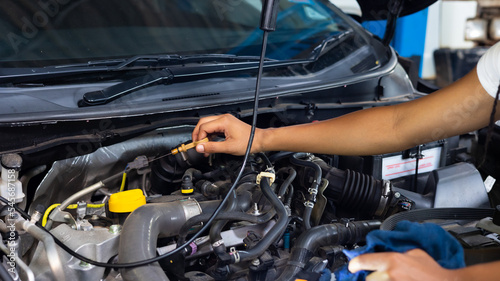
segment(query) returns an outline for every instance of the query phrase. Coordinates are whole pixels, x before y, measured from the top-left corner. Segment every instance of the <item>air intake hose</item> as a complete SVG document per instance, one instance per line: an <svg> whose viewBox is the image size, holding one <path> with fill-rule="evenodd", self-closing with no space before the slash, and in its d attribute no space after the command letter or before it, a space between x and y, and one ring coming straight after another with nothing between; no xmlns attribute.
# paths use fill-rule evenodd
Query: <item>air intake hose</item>
<svg viewBox="0 0 500 281"><path fill-rule="evenodd" d="M183 224L190 218L200 214L206 205L211 207L213 202L209 201L199 203L194 200L175 201L166 203L154 203L141 206L129 215L124 224L119 243L118 259L120 263L130 263L145 260L156 256L157 241L158 237L167 237L177 235ZM169 280L158 263L151 264L132 268L121 269L121 273L124 280L129 281L136 280Z"/></svg>
<svg viewBox="0 0 500 281"><path fill-rule="evenodd" d="M382 223L377 220L369 220L367 221L361 221L351 222L347 225L338 223L317 226L310 229L301 234L296 241L294 246L291 251L290 258L282 274L278 279L278 281L286 281L295 280L295 275L299 273L310 259L314 256L318 248L329 245L339 245L360 242L364 240L366 235L372 230L378 229Z"/></svg>
<svg viewBox="0 0 500 281"><path fill-rule="evenodd" d="M328 188L324 191L324 195L338 207L344 210L354 211L362 217L369 218L375 215L382 215L381 211L385 210L388 199L388 193L392 190L386 190L385 181L374 179L372 176L349 170L344 171L333 167L330 167L325 176L329 183Z"/></svg>

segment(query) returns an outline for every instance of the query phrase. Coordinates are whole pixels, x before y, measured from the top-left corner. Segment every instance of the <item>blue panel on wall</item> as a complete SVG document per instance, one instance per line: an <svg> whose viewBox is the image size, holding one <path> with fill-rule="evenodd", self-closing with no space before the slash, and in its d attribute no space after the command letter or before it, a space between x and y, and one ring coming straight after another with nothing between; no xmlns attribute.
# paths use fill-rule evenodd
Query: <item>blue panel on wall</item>
<svg viewBox="0 0 500 281"><path fill-rule="evenodd" d="M391 44L400 56L406 57L417 56L423 58L425 43L428 9L423 10L418 12L398 19L397 25L394 37ZM361 25L378 37L383 38L385 30L385 25L386 21L380 20L382 21L373 21L365 22ZM422 66L422 59L420 59L419 75L421 76Z"/></svg>

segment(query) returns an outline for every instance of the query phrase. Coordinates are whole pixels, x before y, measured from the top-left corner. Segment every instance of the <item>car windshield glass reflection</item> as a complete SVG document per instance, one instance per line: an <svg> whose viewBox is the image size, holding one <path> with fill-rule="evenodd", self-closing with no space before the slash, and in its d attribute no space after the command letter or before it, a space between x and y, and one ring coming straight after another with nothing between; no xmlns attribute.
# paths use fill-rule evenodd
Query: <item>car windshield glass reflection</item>
<svg viewBox="0 0 500 281"><path fill-rule="evenodd" d="M259 55L262 32L259 28L261 0L221 1L192 0L188 1L164 0L154 0L136 1L131 0L45 1L20 2L16 0L7 0L0 3L0 62L2 67L38 67L52 65L86 62L90 60L101 59L123 58L139 55L170 54L184 55L191 54L232 54L240 56L252 56ZM313 50L327 37L349 31L351 27L330 9L318 1L281 1L276 31L269 37L268 58L283 60L308 58Z"/></svg>

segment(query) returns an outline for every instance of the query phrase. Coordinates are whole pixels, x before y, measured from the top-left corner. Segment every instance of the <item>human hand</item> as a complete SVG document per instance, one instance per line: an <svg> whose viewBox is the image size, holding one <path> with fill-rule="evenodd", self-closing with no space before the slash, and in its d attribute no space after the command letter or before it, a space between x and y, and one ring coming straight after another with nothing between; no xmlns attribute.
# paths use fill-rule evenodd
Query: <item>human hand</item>
<svg viewBox="0 0 500 281"><path fill-rule="evenodd" d="M196 151L200 153L204 153L206 156L211 153L226 153L236 155L243 155L247 146L251 128L251 126L243 122L232 115L228 114L224 114L226 115L212 116L201 118L192 133L192 137L193 141L198 141L212 134L224 134L226 140L219 142L214 142L212 141L196 145ZM258 151L255 139L252 148L252 152ZM259 130L260 129L256 129L256 135Z"/></svg>
<svg viewBox="0 0 500 281"><path fill-rule="evenodd" d="M414 249L405 253L389 252L363 254L351 260L348 267L350 272L354 273L361 270L374 271L366 277L366 281L378 281L401 280L411 281L412 280L419 281L424 280L428 281L459 280L454 271L446 269L442 267L424 251L420 249Z"/></svg>

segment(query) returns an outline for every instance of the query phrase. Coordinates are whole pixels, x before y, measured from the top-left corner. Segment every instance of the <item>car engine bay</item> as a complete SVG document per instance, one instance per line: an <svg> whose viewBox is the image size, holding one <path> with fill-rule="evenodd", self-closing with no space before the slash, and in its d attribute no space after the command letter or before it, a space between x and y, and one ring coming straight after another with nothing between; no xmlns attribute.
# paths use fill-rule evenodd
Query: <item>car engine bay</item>
<svg viewBox="0 0 500 281"><path fill-rule="evenodd" d="M436 220L450 231L454 231L465 248L475 249L472 263L491 255L491 250L498 250L498 227L488 218L479 228L470 222L494 215L481 176L472 164L461 162L440 168L428 174L424 189L411 191L412 181L384 180L359 170L337 168L343 161L332 155L282 152L252 154L234 191L228 194L242 164L242 157L220 154L205 157L191 148L171 156L167 154L173 149L189 142L193 125L161 128L123 142L100 148L92 153L56 161L44 175L29 206L30 218L21 218L22 212L8 211L15 204L6 204L2 214L6 217L1 227L4 239L4 267L9 269L8 246L17 253L15 273L20 280L75 280L294 280L300 278L315 281L326 268L333 272L348 263L342 251L362 246L367 233L380 227L388 217L400 215L400 220ZM22 171L22 159L16 154L3 154L2 159L2 175L23 174L17 181L25 193L28 180L43 171L45 167L35 167L27 171ZM144 261L175 250L176 254L146 265L122 268L117 265ZM226 196L227 201L206 232L198 233ZM14 196L19 210L27 206L23 193ZM95 262L108 264L107 268L95 265L75 256L75 252ZM69 251L60 247L55 241L66 245ZM412 213L428 211L422 217ZM185 242L196 235L195 239L186 246ZM459 212L448 218L446 212ZM42 224L51 234L40 229ZM488 249L489 254L478 250Z"/></svg>
<svg viewBox="0 0 500 281"><path fill-rule="evenodd" d="M101 280L105 281L160 280L236 280L240 281L335 280L334 274L348 266L346 251L366 246L366 237L372 230L392 230L399 221L434 222L451 234L464 249L466 265L500 259L500 197L492 176L498 178L500 127L496 124L494 136L477 132L439 140L397 153L366 156L349 156L276 151L239 156L215 153L207 157L193 150L191 134L200 117L228 112L260 129L308 123L337 117L359 110L402 103L430 94L435 88L423 93L409 77L412 69L387 43L364 29L328 1L264 1L262 8L259 1L169 1L123 2L78 1L66 6L60 2L31 4L12 1L9 17L19 13L19 20L6 21L14 53L7 55L11 68L3 68L1 80L0 149L1 174L0 183L1 280ZM267 33L276 30L276 20L280 29L267 45ZM254 27L258 16L264 36L260 47L260 31ZM33 26L43 14L48 24ZM222 141L222 136L211 136L211 141ZM264 55L268 44L270 57Z"/></svg>

